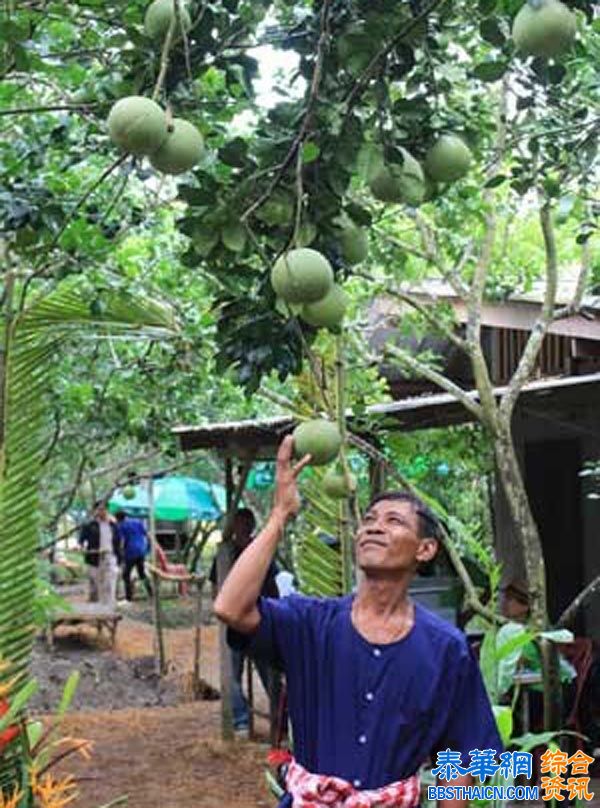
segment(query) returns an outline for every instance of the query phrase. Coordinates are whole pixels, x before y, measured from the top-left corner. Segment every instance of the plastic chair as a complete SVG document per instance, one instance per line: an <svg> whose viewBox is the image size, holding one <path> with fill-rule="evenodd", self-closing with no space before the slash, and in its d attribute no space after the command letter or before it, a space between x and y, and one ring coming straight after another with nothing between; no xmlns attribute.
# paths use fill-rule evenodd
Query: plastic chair
<svg viewBox="0 0 600 808"><path fill-rule="evenodd" d="M166 554L161 546L156 542L156 559L159 569L168 576L179 577L186 580L177 580L177 591L180 596L187 596L188 592L188 581L190 577L190 573L185 565L180 563L172 563L168 561Z"/></svg>

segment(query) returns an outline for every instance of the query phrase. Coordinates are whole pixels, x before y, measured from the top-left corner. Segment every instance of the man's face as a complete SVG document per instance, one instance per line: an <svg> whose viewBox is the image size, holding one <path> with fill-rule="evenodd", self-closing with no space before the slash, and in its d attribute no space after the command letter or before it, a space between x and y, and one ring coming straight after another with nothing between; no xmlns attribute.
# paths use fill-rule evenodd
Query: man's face
<svg viewBox="0 0 600 808"><path fill-rule="evenodd" d="M500 598L502 614L509 619L518 622L525 622L528 616L529 608L524 596L520 596L509 589L503 591Z"/></svg>
<svg viewBox="0 0 600 808"><path fill-rule="evenodd" d="M355 539L357 565L367 573L384 573L394 571L415 571L419 563L431 560L437 552L437 540L419 537L419 518L411 502L391 499L378 502L369 509L364 516Z"/></svg>
<svg viewBox="0 0 600 808"><path fill-rule="evenodd" d="M108 517L107 509L105 504L101 504L96 507L96 517L101 521L106 521Z"/></svg>
<svg viewBox="0 0 600 808"><path fill-rule="evenodd" d="M233 536L236 547L240 550L246 549L251 540L252 534L252 530L248 519L243 516L235 516L233 527Z"/></svg>

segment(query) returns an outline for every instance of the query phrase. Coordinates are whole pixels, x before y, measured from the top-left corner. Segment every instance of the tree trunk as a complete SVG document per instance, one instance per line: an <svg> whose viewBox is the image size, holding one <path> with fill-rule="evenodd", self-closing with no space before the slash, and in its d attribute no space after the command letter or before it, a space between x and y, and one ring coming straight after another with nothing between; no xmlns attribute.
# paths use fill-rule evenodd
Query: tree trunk
<svg viewBox="0 0 600 808"><path fill-rule="evenodd" d="M535 626L540 629L544 628L548 625L547 613L545 568L539 531L531 510L521 469L518 461L509 427L504 426L494 435L494 448L499 474L511 513L515 529L523 553L529 590L531 617Z"/></svg>

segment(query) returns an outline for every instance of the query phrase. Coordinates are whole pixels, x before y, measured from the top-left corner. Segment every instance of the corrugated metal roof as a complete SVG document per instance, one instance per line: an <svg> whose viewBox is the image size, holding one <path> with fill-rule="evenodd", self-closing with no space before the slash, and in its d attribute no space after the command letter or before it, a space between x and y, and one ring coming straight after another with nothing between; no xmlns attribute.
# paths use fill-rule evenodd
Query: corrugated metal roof
<svg viewBox="0 0 600 808"><path fill-rule="evenodd" d="M172 431L178 437L182 450L207 449L218 451L222 455L242 459L252 457L258 459L273 458L283 437L294 428L296 421L292 417L280 416L261 420L216 423L199 426L177 426ZM373 405L367 408L368 416L378 416L378 429L394 431L411 431L427 428L440 427L472 421L473 417L455 397L447 392L412 397L392 402ZM535 380L526 385L519 399L519 405L533 409L537 406L546 411L552 406L561 407L592 398L600 403L600 373L586 375ZM500 398L507 388L499 387L495 389L495 396ZM477 391L468 391L468 395L477 401ZM348 423L352 430L352 416Z"/></svg>

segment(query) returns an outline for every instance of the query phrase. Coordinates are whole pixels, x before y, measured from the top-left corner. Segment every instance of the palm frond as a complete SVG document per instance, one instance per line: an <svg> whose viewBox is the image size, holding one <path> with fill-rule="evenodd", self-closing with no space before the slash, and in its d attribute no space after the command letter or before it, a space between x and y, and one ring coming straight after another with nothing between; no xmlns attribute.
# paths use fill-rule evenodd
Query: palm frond
<svg viewBox="0 0 600 808"><path fill-rule="evenodd" d="M307 533L295 539L293 547L293 556L294 568L300 589L304 594L316 596L337 596L343 594L343 582L342 559L339 550L326 544L324 540L325 535L334 539L338 534L337 505L333 500L323 496L321 485L322 472L315 469L313 478L304 481L302 493L306 500L306 506L303 512L303 519L309 529Z"/></svg>
<svg viewBox="0 0 600 808"><path fill-rule="evenodd" d="M140 300L116 291L109 291L103 296L101 310L95 313L88 300L89 293L81 281L69 279L49 294L36 300L13 321L4 350L5 380L3 406L0 416L0 433L3 437L0 447L0 658L11 663L11 673L25 678L34 635L34 601L39 521L38 488L44 447L43 426L45 411L45 393L50 384L53 367L67 338L72 337L73 329L133 333L156 336L175 332L176 326L172 310L156 300Z"/></svg>

